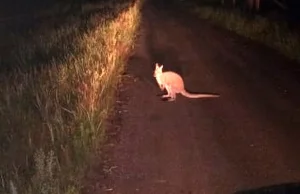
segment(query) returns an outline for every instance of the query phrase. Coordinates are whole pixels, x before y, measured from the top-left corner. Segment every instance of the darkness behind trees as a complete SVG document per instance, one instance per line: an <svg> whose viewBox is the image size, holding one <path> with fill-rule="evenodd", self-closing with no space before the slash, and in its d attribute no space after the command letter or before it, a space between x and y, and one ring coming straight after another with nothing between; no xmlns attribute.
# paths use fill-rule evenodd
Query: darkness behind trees
<svg viewBox="0 0 300 194"><path fill-rule="evenodd" d="M251 2L251 0L235 0L235 6L233 6L233 4L234 0L190 0L199 4L219 7L220 5L224 8L231 9L238 9L246 13L251 13L257 15L261 15L270 19L279 20L283 20L288 22L294 26L298 26L299 29L300 21L300 0L260 0L260 7L259 11L251 10L249 8L249 2Z"/></svg>

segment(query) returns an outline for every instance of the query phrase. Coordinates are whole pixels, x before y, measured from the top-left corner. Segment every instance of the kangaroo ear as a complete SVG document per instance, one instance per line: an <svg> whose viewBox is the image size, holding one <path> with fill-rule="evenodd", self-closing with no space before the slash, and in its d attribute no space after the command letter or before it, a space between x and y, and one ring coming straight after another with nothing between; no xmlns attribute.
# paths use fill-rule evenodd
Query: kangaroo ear
<svg viewBox="0 0 300 194"><path fill-rule="evenodd" d="M157 62L155 65L156 69L159 68L159 64Z"/></svg>
<svg viewBox="0 0 300 194"><path fill-rule="evenodd" d="M163 69L163 65L161 65L160 67L161 71Z"/></svg>

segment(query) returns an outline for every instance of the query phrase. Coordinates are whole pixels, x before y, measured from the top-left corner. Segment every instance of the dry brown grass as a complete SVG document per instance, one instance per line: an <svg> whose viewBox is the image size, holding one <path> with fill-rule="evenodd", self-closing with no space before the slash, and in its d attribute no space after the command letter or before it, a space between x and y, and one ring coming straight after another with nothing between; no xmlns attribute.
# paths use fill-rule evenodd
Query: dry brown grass
<svg viewBox="0 0 300 194"><path fill-rule="evenodd" d="M268 20L269 19L258 16L251 19L244 14L240 11L227 10L220 7L215 7L204 5L203 6L195 4L193 1L186 1L186 3L192 12L201 18L209 20L216 24L247 38L260 42L271 48L275 49L287 57L291 59L296 60L300 63L300 36L296 33L287 28L287 24L282 22L281 23Z"/></svg>
<svg viewBox="0 0 300 194"><path fill-rule="evenodd" d="M15 60L19 65L29 66L33 62L39 64L36 54L41 51L51 60L46 60L39 70L35 67L28 71L17 68L12 72L6 75L0 75L0 92L0 192L17 193L79 193L80 186L78 178L83 170L90 153L97 148L105 139L105 132L104 123L114 103L114 93L128 55L132 47L139 21L140 1L121 12L117 17L104 19L102 15L94 15L87 20L88 28L86 32L79 31L76 19L72 20L71 24L49 32L40 37L35 34L32 42L25 42L15 52ZM67 34L72 34L72 42L56 42ZM57 57L52 57L53 47L58 47L59 51L67 54ZM120 10L124 5L115 6L112 1L110 6Z"/></svg>

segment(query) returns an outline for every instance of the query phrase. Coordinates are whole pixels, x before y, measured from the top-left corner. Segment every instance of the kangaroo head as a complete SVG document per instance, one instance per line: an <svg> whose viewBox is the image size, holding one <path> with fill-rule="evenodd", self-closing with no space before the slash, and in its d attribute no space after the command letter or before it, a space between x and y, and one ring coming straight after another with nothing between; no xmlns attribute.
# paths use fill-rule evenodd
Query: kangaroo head
<svg viewBox="0 0 300 194"><path fill-rule="evenodd" d="M154 75L152 76L156 77L162 74L163 65L159 66L158 62L157 64L156 62L155 72L154 70Z"/></svg>

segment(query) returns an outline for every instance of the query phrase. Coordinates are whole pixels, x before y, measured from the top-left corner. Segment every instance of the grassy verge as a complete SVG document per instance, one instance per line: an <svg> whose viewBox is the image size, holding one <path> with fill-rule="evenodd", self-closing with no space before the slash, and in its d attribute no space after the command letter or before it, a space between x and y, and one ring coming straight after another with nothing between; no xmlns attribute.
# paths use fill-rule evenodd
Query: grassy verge
<svg viewBox="0 0 300 194"><path fill-rule="evenodd" d="M131 3L110 1L106 8L111 11L105 14L95 14L85 17L72 17L64 25L52 30L37 31L32 33L24 39L19 41L19 45L13 52L13 62L17 64L10 73L0 74L0 193L40 193L45 194L68 193L79 193L80 187L80 176L84 170L86 162L90 155L105 140L105 132L104 123L114 103L114 92L125 64L126 58L132 47L139 21L140 2Z"/></svg>
<svg viewBox="0 0 300 194"><path fill-rule="evenodd" d="M238 11L228 10L218 7L195 5L197 4L187 1L183 2L191 12L203 19L209 20L218 25L235 32L240 35L262 43L268 46L277 50L283 54L291 59L296 60L300 63L300 35L289 30L286 23L277 23L269 20L260 16L256 16L253 18L246 17L242 12Z"/></svg>

